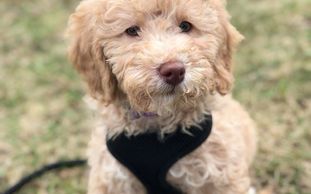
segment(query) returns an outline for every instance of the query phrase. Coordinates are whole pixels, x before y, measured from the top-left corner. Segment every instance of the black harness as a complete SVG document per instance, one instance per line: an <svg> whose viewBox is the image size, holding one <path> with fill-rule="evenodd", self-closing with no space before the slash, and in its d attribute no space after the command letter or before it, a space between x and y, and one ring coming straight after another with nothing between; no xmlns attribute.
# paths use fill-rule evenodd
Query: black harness
<svg viewBox="0 0 311 194"><path fill-rule="evenodd" d="M107 139L107 146L112 155L121 163L131 171L142 183L145 187L148 194L182 194L182 192L167 182L166 177L169 170L177 161L193 151L197 148L207 139L211 132L212 126L212 116L206 116L204 121L199 124L200 127L194 126L186 130L192 134L190 135L182 131L181 127L178 127L175 133L169 134L162 138L161 139L157 133L147 133L134 136L130 136L130 137L123 133L113 139Z"/></svg>

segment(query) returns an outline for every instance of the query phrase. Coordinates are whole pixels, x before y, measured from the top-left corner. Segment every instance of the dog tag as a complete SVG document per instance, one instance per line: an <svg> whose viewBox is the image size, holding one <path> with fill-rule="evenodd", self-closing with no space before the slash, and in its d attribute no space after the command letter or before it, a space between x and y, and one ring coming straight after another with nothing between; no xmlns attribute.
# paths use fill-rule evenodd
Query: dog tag
<svg viewBox="0 0 311 194"><path fill-rule="evenodd" d="M200 127L194 126L186 130L192 134L185 134L179 126L175 133L166 135L164 138L160 139L158 133L147 133L134 136L128 136L123 133L115 138L107 140L107 146L112 155L135 175L139 179L146 189L148 194L182 194L181 190L168 183L166 179L167 174L172 165L182 158L196 149L207 139L211 132L212 126L212 116L208 115L202 123L200 123Z"/></svg>

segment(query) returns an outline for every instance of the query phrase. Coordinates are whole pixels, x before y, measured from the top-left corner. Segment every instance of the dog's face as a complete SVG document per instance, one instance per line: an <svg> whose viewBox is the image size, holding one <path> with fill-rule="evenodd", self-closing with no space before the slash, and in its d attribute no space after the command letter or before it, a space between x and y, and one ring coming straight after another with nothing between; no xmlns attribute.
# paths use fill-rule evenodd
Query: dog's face
<svg viewBox="0 0 311 194"><path fill-rule="evenodd" d="M183 106L188 103L190 104L196 101L201 97L215 93L226 94L232 85L231 58L233 48L242 37L229 22L222 0L84 0L79 6L74 14L70 18L68 34L71 39L70 56L77 69L84 75L93 96L103 102L110 103L121 98L126 98L132 107L140 111L157 111L157 107L170 106Z"/></svg>

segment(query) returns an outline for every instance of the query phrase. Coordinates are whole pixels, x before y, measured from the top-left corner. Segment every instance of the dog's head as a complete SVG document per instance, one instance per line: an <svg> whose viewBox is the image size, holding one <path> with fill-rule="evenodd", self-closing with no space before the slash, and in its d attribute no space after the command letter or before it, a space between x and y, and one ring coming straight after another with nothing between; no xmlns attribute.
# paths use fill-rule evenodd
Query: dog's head
<svg viewBox="0 0 311 194"><path fill-rule="evenodd" d="M231 70L231 58L233 49L242 37L229 22L229 17L225 9L223 0L83 0L70 18L68 32L71 41L70 50L70 58L77 69L84 77L87 82L92 96L102 102L108 104L117 101L121 98L128 100L131 106L140 111L157 111L157 107L164 106L180 106L197 101L200 97L216 93L224 95L229 91L233 81Z"/></svg>

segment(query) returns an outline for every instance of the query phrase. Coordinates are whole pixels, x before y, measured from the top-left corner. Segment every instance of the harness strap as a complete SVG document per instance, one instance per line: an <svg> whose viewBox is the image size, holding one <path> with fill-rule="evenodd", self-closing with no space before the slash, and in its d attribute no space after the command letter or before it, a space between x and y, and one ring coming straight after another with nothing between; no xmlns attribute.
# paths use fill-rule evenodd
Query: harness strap
<svg viewBox="0 0 311 194"><path fill-rule="evenodd" d="M169 170L176 162L199 147L208 137L210 135L212 127L212 116L207 115L203 121L197 126L190 127L187 131L191 133L191 135L184 133L180 126L174 133L166 135L165 137L160 139L158 133L146 133L135 136L127 136L124 132L115 138L106 140L108 149L115 158L126 167L139 179L146 189L148 194L183 194L179 189L167 182L166 177Z"/></svg>

